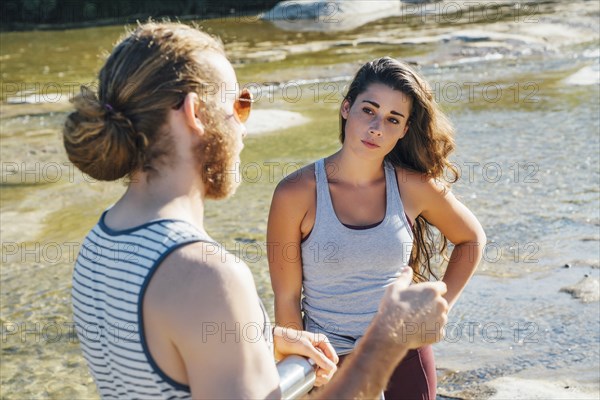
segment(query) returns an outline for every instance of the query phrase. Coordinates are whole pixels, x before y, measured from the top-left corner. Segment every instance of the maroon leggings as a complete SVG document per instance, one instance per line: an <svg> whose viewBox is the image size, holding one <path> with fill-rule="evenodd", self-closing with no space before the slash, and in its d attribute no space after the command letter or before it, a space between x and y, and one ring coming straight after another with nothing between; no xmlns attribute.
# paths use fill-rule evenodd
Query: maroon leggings
<svg viewBox="0 0 600 400"><path fill-rule="evenodd" d="M386 400L436 400L436 391L437 379L434 356L432 347L429 345L415 350L410 350L396 368L391 377L387 388L384 393ZM339 360L338 368L347 356L348 355L342 355Z"/></svg>

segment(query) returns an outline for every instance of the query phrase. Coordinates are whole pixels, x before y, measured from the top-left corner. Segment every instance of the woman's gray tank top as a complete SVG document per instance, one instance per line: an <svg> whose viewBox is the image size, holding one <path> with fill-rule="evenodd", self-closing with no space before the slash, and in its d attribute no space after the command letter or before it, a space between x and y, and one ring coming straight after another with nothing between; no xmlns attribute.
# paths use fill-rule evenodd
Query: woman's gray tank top
<svg viewBox="0 0 600 400"><path fill-rule="evenodd" d="M367 328L375 314L386 287L398 277L400 269L407 264L412 250L413 235L406 217L398 189L394 167L389 162L384 163L386 182L386 210L384 219L378 225L364 229L350 228L339 221L333 207L323 158L315 163L317 197L316 216L314 226L309 236L301 245L303 272L303 292L302 307L305 314L304 321L306 331L325 333L339 354L346 354L352 350Z"/></svg>

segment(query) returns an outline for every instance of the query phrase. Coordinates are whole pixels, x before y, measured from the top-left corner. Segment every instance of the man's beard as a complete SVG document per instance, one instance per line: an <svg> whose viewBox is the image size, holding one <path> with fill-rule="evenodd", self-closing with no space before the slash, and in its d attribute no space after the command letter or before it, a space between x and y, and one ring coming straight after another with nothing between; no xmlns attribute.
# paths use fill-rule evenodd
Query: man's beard
<svg viewBox="0 0 600 400"><path fill-rule="evenodd" d="M239 154L240 150L236 138L237 132L225 123L225 117L211 112L207 117L201 142L195 146L194 152L198 168L201 175L205 191L205 198L210 199L222 199L230 196L234 194L241 181L239 170Z"/></svg>

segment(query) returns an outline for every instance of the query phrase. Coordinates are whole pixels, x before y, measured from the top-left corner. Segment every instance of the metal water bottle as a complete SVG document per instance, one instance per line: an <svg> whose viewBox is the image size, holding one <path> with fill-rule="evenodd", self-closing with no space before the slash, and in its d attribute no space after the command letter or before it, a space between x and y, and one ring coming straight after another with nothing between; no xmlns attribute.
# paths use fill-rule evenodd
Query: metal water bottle
<svg viewBox="0 0 600 400"><path fill-rule="evenodd" d="M282 399L297 399L306 394L312 389L316 378L316 367L313 361L297 355L291 355L277 363L277 368L280 378L280 387L282 394Z"/></svg>

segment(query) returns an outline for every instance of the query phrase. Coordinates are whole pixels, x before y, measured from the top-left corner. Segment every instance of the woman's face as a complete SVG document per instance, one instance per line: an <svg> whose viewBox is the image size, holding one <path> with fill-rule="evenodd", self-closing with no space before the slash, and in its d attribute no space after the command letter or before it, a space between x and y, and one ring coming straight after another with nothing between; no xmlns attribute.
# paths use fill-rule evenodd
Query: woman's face
<svg viewBox="0 0 600 400"><path fill-rule="evenodd" d="M403 93L380 83L373 83L362 93L358 95L352 107L346 99L342 104L341 113L342 117L346 119L344 146L363 157L372 158L382 158L394 148L398 140L404 136L408 128L408 119L412 104L412 99Z"/></svg>

